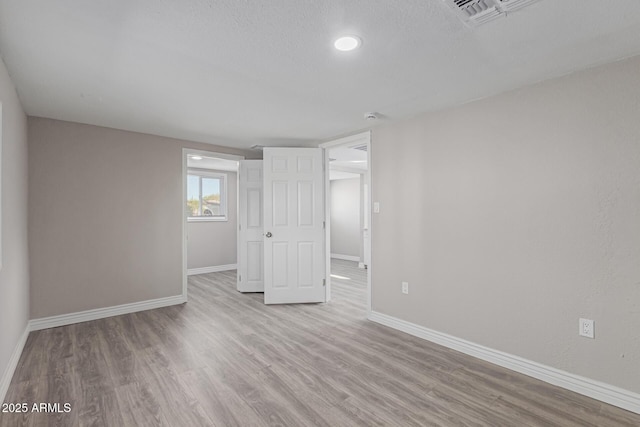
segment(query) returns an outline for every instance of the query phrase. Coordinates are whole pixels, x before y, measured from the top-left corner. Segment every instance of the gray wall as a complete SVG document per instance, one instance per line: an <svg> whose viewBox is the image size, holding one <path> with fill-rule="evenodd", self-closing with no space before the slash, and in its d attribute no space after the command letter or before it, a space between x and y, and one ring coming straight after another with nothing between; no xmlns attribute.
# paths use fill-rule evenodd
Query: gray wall
<svg viewBox="0 0 640 427"><path fill-rule="evenodd" d="M234 264L237 262L237 173L225 171L213 171L227 174L227 221L188 222L188 269Z"/></svg>
<svg viewBox="0 0 640 427"><path fill-rule="evenodd" d="M2 145L1 149L2 163L1 167L2 247L2 268L0 272L0 376L2 376L8 366L9 360L20 338L24 332L29 318L29 274L27 232L27 189L28 185L27 156L27 120L7 71L0 59L0 101L2 105Z"/></svg>
<svg viewBox="0 0 640 427"><path fill-rule="evenodd" d="M238 150L100 127L39 118L29 118L29 244L31 260L31 317L37 318L164 297L179 295L182 289L182 223L183 219L182 180L182 148L186 147L242 155Z"/></svg>
<svg viewBox="0 0 640 427"><path fill-rule="evenodd" d="M640 392L640 155L640 56L458 107L373 130L372 140L373 200L381 203L381 213L373 215L373 309L429 328L635 392ZM595 319L596 340L578 337L578 317ZM410 281L410 295L401 294L401 280Z"/></svg>
<svg viewBox="0 0 640 427"><path fill-rule="evenodd" d="M339 179L330 181L331 195L331 253L336 254L360 257L361 236L360 215L360 178L354 178L352 179Z"/></svg>

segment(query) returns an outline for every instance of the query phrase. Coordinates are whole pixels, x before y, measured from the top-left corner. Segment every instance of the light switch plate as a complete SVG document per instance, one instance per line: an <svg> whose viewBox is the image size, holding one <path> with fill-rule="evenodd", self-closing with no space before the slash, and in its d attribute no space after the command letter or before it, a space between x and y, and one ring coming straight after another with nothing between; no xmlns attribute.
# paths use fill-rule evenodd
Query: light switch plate
<svg viewBox="0 0 640 427"><path fill-rule="evenodd" d="M404 294L408 294L409 292L409 283L407 282L402 282L402 293Z"/></svg>

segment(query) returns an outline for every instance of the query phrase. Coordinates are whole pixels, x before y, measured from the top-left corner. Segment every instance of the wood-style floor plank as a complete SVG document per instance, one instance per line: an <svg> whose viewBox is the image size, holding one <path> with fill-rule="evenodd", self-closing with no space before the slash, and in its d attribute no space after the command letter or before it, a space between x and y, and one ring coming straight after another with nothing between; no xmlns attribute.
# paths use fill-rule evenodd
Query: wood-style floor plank
<svg viewBox="0 0 640 427"><path fill-rule="evenodd" d="M639 416L366 320L366 271L347 261L332 260L332 301L327 304L312 304L264 306L262 293L237 293L235 270L189 277L189 303L30 333L7 396L7 402L71 403L71 413L0 414L0 427L20 426L298 426L640 426Z"/></svg>

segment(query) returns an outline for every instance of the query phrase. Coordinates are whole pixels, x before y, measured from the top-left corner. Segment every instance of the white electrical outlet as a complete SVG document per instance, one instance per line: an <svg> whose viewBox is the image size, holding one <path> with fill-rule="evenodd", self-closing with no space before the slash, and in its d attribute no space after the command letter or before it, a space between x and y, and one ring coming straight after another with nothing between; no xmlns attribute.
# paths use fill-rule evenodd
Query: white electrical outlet
<svg viewBox="0 0 640 427"><path fill-rule="evenodd" d="M402 282L402 293L404 294L408 294L409 292L409 283L407 282Z"/></svg>
<svg viewBox="0 0 640 427"><path fill-rule="evenodd" d="M594 321L589 319L580 318L579 321L579 335L582 336L589 338L594 338Z"/></svg>

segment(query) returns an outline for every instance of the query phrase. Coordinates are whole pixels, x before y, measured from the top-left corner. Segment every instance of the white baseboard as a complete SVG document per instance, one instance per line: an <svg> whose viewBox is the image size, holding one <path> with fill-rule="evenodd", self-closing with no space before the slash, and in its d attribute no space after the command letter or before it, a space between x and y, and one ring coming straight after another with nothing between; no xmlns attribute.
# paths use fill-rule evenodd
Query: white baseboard
<svg viewBox="0 0 640 427"><path fill-rule="evenodd" d="M8 364L4 372L0 378L0 402L4 401L5 397L26 342L30 331L34 331L62 326L136 312L185 303L187 299L182 295L176 296L168 297L115 306L43 318L33 319L29 321L23 333L15 347Z"/></svg>
<svg viewBox="0 0 640 427"><path fill-rule="evenodd" d="M483 346L443 333L439 332L387 315L372 311L368 318L373 321L409 334L447 347L523 374L621 408L640 414L640 394L629 391L604 383L564 371L519 357Z"/></svg>
<svg viewBox="0 0 640 427"><path fill-rule="evenodd" d="M237 264L229 264L227 265L223 265L206 267L189 269L188 268L187 275L194 275L211 273L232 270L237 270Z"/></svg>
<svg viewBox="0 0 640 427"><path fill-rule="evenodd" d="M16 345L12 354L9 360L9 362L3 374L0 378L0 403L4 402L10 384L12 379L19 360L27 340L30 331L28 323L24 331Z"/></svg>
<svg viewBox="0 0 640 427"><path fill-rule="evenodd" d="M153 309L185 303L187 299L181 294L176 296L155 299L109 307L83 311L79 312L48 317L43 318L33 319L29 322L29 327L31 331L51 328L115 316Z"/></svg>
<svg viewBox="0 0 640 427"><path fill-rule="evenodd" d="M360 261L360 257L356 256L346 255L341 254L337 254L331 253L331 258L343 260L359 262Z"/></svg>

